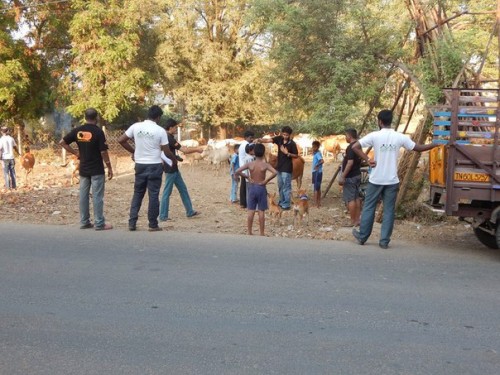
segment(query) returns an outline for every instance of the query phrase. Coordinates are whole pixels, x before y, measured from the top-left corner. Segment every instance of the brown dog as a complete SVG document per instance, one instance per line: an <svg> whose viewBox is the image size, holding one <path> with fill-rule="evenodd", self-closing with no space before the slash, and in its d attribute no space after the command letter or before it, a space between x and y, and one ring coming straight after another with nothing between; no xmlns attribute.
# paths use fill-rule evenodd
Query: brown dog
<svg viewBox="0 0 500 375"><path fill-rule="evenodd" d="M309 214L309 206L308 201L309 199L305 189L299 189L298 191L297 198L292 198L294 217L294 228L298 222L302 226L302 220L306 217L306 223L308 226Z"/></svg>
<svg viewBox="0 0 500 375"><path fill-rule="evenodd" d="M278 224L279 226L282 214L282 208L277 204L275 200L276 196L276 192L272 194L268 193L268 200L269 212L271 219L271 223L274 225Z"/></svg>
<svg viewBox="0 0 500 375"><path fill-rule="evenodd" d="M71 185L73 186L75 182L79 183L79 174L80 160L75 156L71 156L66 164L62 165L62 167L69 167L69 170L70 168L72 174L71 179Z"/></svg>

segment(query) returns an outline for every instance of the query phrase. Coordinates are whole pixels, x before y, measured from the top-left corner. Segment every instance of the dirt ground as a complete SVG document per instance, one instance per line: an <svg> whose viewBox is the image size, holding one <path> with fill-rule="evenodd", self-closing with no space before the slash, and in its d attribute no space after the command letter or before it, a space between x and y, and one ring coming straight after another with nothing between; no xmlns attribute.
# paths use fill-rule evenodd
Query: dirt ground
<svg viewBox="0 0 500 375"><path fill-rule="evenodd" d="M49 162L41 160L35 164L34 170L26 185L24 172L17 163L16 167L19 187L16 191L0 193L0 221L25 223L78 226L79 217L78 208L78 185L71 186L71 172L68 167L62 167L60 161ZM170 209L171 220L159 224L167 231L210 233L246 234L246 211L229 202L230 182L228 171L222 171L219 176L215 176L213 170L201 161L197 166L181 165L181 172L190 192L194 208L202 213L198 217L187 218L176 188L171 196ZM280 225L273 225L266 219L266 232L267 236L330 240L352 240L351 228L347 227L349 220L342 201L338 185L335 181L323 202L321 208L311 207L308 225L293 228L293 212L284 212ZM454 218L448 218L444 220L422 223L417 221L397 221L392 240L406 241L445 247L456 247L469 248L482 246L475 237L469 225ZM128 226L128 212L133 189L133 163L129 157L113 158L115 177L106 183L105 208L106 221L114 226L116 230L126 231ZM323 192L327 187L339 163L327 159L324 167ZM311 159L307 156L303 184L312 196L311 179ZM138 224L138 230L147 230L146 212L147 200L146 195ZM377 243L380 226L376 224L370 242ZM268 187L269 192L277 191L277 184L274 179ZM253 232L258 233L257 216ZM296 189L295 180L292 186Z"/></svg>

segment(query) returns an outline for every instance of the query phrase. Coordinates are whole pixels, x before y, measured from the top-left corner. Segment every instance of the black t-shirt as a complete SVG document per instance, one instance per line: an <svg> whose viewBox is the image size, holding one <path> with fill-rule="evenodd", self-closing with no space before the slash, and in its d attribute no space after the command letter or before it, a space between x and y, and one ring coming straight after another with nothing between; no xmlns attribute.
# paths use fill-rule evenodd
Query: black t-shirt
<svg viewBox="0 0 500 375"><path fill-rule="evenodd" d="M97 125L91 124L86 124L79 127L75 128L62 139L69 145L74 142L76 142L79 150L80 160L79 174L84 177L87 177L104 174L104 166L101 152L108 150L108 146L106 142L105 134Z"/></svg>
<svg viewBox="0 0 500 375"><path fill-rule="evenodd" d="M346 149L346 153L342 164L342 171L344 171L346 167L348 160L353 160L353 164L350 171L347 176L344 177L348 178L351 178L360 175L361 173L360 169L362 160L352 149L353 142L352 144L351 142Z"/></svg>
<svg viewBox="0 0 500 375"><path fill-rule="evenodd" d="M292 173L293 169L293 163L292 159L285 154L281 152L280 145L284 145L288 152L295 155L298 155L298 150L296 144L293 140L289 140L285 145L283 136L277 136L273 138L273 142L278 146L278 154L276 171L283 172Z"/></svg>
<svg viewBox="0 0 500 375"><path fill-rule="evenodd" d="M168 145L173 154L176 155L176 151L180 149L182 146L175 138L173 135L167 132L168 140ZM177 172L179 171L178 166L177 164L173 166L168 168L167 169L167 173L172 173Z"/></svg>

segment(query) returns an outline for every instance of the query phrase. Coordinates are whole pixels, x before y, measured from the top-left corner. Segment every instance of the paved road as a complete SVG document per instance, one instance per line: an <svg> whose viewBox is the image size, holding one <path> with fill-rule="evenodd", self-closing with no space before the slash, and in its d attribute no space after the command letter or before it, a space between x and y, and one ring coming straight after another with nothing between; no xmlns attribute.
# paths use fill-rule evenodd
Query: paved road
<svg viewBox="0 0 500 375"><path fill-rule="evenodd" d="M84 231L74 227L0 224L0 375L31 374L63 375L72 374L454 374L500 374L500 253L481 247L468 250L420 248L397 242L391 250L380 250L376 244L360 246L350 242L314 241L223 235L110 231L106 232Z"/></svg>

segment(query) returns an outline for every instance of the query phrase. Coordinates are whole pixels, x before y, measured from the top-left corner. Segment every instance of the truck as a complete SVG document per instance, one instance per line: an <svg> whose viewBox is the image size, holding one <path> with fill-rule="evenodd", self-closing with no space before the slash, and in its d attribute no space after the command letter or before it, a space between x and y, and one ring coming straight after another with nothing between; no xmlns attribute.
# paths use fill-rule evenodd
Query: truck
<svg viewBox="0 0 500 375"><path fill-rule="evenodd" d="M453 88L444 90L445 104L432 107L433 119L433 142L440 145L430 151L429 158L430 204L433 208L443 211L446 215L458 217L470 223L476 236L481 243L493 249L500 249L500 151L499 143L500 122L499 89L471 89Z"/></svg>

